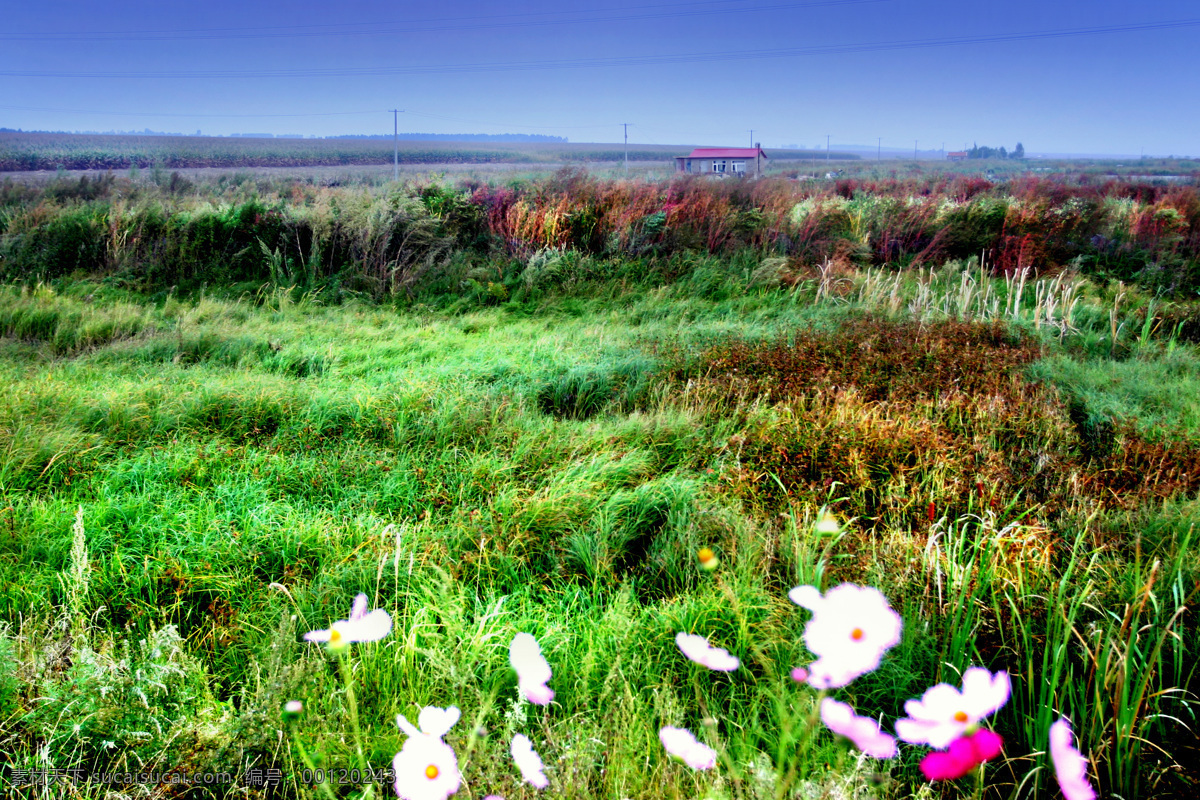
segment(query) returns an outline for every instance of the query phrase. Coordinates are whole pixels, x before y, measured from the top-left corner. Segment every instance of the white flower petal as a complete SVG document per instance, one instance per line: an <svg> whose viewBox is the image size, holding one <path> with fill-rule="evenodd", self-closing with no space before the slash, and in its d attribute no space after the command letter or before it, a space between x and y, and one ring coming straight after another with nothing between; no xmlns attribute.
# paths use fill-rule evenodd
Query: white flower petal
<svg viewBox="0 0 1200 800"><path fill-rule="evenodd" d="M677 645L683 654L692 661L715 671L732 671L738 668L740 664L739 659L730 654L727 650L710 645L705 637L699 635L680 632L675 636Z"/></svg>
<svg viewBox="0 0 1200 800"><path fill-rule="evenodd" d="M789 599L795 604L815 612L822 606L823 599L818 589L809 585L802 585L791 589L788 593Z"/></svg>
<svg viewBox="0 0 1200 800"><path fill-rule="evenodd" d="M423 734L440 738L445 736L462 715L460 711L455 705L444 709L432 706L425 706L419 714L418 723L420 730Z"/></svg>
<svg viewBox="0 0 1200 800"><path fill-rule="evenodd" d="M368 596L364 593L359 593L354 599L352 603L352 608L349 617L349 621L355 621L363 616L367 613L368 601Z"/></svg>
<svg viewBox="0 0 1200 800"><path fill-rule="evenodd" d="M1051 725L1049 732L1049 748L1057 780L1065 800L1095 800L1096 794L1087 777L1088 760L1072 744L1072 731L1069 723L1065 718L1061 718Z"/></svg>
<svg viewBox="0 0 1200 800"><path fill-rule="evenodd" d="M536 705L547 705L552 701L555 695L554 691L545 684L541 683L536 683L518 682L518 690L525 700Z"/></svg>
<svg viewBox="0 0 1200 800"><path fill-rule="evenodd" d="M531 634L521 632L515 635L509 649L510 664L517 673L519 690L528 701L540 705L548 704L555 694L545 685L553 675L548 663L543 656L539 644Z"/></svg>
<svg viewBox="0 0 1200 800"><path fill-rule="evenodd" d="M700 742L687 729L667 726L660 729L659 736L661 742L668 753L681 759L694 769L701 770L711 769L715 766L716 756L716 751Z"/></svg>
<svg viewBox="0 0 1200 800"><path fill-rule="evenodd" d="M543 761L533 749L531 741L522 734L516 734L511 743L510 752L525 781L537 788L543 789L548 787L549 782L543 771Z"/></svg>

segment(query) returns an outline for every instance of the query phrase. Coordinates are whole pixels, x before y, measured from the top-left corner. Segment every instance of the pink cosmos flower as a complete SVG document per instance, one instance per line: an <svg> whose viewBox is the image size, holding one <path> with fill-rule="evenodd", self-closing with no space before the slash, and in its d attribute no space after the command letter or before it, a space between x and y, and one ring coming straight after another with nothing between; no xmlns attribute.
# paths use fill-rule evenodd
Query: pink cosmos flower
<svg viewBox="0 0 1200 800"><path fill-rule="evenodd" d="M1095 800L1096 794L1087 778L1088 761L1072 744L1072 730L1069 722L1063 717L1051 725L1049 732L1049 749L1055 769L1056 777L1065 800Z"/></svg>
<svg viewBox="0 0 1200 800"><path fill-rule="evenodd" d="M661 742L668 753L681 759L692 768L698 770L712 769L715 765L716 759L716 751L698 741L687 729L667 726L660 729L659 736Z"/></svg>
<svg viewBox="0 0 1200 800"><path fill-rule="evenodd" d="M384 609L376 609L367 613L368 597L364 594L358 594L353 601L349 619L336 621L329 630L316 630L305 634L303 639L313 642L327 642L329 650L338 651L344 650L353 642L377 641L385 637L391 631L392 621L389 614Z"/></svg>
<svg viewBox="0 0 1200 800"><path fill-rule="evenodd" d="M533 749L531 741L524 734L516 734L512 740L510 750L512 757L520 770L525 781L537 788L544 789L548 787L549 782L543 771L543 763L540 757Z"/></svg>
<svg viewBox="0 0 1200 800"><path fill-rule="evenodd" d="M730 654L727 650L711 646L705 637L699 635L680 632L676 637L676 644L686 657L692 661L715 671L732 671L738 668L740 663L738 658Z"/></svg>
<svg viewBox="0 0 1200 800"><path fill-rule="evenodd" d="M510 644L509 653L510 663L518 676L518 687L521 694L527 701L539 705L546 705L554 698L554 693L547 685L552 673L536 639L529 633L518 633Z"/></svg>
<svg viewBox="0 0 1200 800"><path fill-rule="evenodd" d="M460 718L460 710L454 706L444 709L427 705L420 713L418 720L420 728L415 727L402 715L397 715L397 724L408 736L401 750L394 758L395 791L401 800L444 800L457 792L462 783L455 752L441 739Z"/></svg>
<svg viewBox="0 0 1200 800"><path fill-rule="evenodd" d="M877 668L884 652L901 642L902 619L890 606L885 596L875 588L846 583L829 590L823 597L813 586L798 586L787 594L793 602L812 611L813 615L804 630L804 640L808 649L819 657L808 666L808 683L818 689L838 688L846 685L856 678Z"/></svg>
<svg viewBox="0 0 1200 800"><path fill-rule="evenodd" d="M909 716L896 722L895 729L900 739L913 744L925 744L940 749L948 747L951 742L974 730L982 719L1005 705L1011 693L1011 683L1006 671L994 675L984 668L973 667L964 671L961 691L946 683L941 683L927 690L920 700L908 700L904 707Z"/></svg>
<svg viewBox="0 0 1200 800"><path fill-rule="evenodd" d="M850 740L854 746L867 755L881 759L894 758L897 753L896 739L892 736L882 732L877 722L870 718L857 715L851 706L826 697L820 703L820 719L833 732Z"/></svg>
<svg viewBox="0 0 1200 800"><path fill-rule="evenodd" d="M1002 749L1002 739L998 734L986 729L980 729L969 735L961 737L951 742L948 751L929 752L922 760L919 766L926 778L931 781L956 779L967 774L983 763L999 755Z"/></svg>

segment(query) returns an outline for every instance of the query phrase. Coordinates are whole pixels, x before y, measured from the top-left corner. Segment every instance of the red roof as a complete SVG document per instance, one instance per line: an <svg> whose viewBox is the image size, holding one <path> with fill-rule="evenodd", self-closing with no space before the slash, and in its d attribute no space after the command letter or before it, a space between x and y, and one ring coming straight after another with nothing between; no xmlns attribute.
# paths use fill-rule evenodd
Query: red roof
<svg viewBox="0 0 1200 800"><path fill-rule="evenodd" d="M695 148L688 157L691 158L745 158L752 159L760 155L765 158L766 154L759 148Z"/></svg>

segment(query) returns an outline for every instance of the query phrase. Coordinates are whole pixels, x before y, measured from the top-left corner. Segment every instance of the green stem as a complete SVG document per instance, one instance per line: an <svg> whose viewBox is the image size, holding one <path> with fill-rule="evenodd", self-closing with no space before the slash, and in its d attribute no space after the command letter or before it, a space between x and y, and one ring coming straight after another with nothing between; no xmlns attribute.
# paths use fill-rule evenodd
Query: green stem
<svg viewBox="0 0 1200 800"><path fill-rule="evenodd" d="M365 757L361 729L358 716L357 706L347 650L338 654L339 665L346 691L348 706L359 767L365 775L371 773ZM373 796L373 785L369 784L363 798L369 798Z"/></svg>
<svg viewBox="0 0 1200 800"><path fill-rule="evenodd" d="M300 755L301 760L314 776L317 772L317 768L311 756L303 744L302 740L296 731L294 723L289 723L288 729L292 736L293 741ZM329 784L325 781L321 781L318 785L330 800L337 800Z"/></svg>

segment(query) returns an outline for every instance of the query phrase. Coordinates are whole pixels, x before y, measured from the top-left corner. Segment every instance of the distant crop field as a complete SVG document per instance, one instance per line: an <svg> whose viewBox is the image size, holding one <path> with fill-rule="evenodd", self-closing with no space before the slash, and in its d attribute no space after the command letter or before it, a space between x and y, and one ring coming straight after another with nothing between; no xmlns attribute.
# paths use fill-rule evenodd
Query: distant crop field
<svg viewBox="0 0 1200 800"><path fill-rule="evenodd" d="M0 171L9 171L149 168L156 165L166 168L350 166L391 164L394 156L394 141L383 139L265 139L261 138L61 134L0 132ZM582 162L612 162L625 159L624 146L587 143L560 144L495 142L475 143L403 141L399 143L399 162L407 164ZM689 151L686 147L640 146L627 152L630 161L665 161Z"/></svg>

